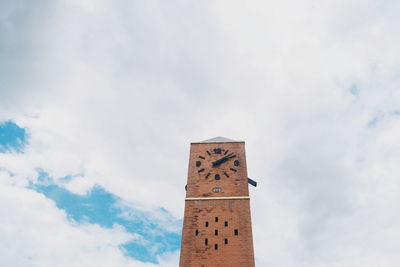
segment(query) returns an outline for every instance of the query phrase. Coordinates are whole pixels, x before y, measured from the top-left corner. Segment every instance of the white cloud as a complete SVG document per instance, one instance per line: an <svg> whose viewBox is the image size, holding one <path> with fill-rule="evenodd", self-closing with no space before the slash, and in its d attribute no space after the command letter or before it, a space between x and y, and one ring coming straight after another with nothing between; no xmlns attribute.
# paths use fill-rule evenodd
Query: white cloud
<svg viewBox="0 0 400 267"><path fill-rule="evenodd" d="M400 184L396 175L399 171L399 116L392 113L400 110L399 67L398 3L394 1L303 1L205 1L193 3L183 1L107 2L75 1L41 2L42 8L29 6L27 1L4 10L1 19L9 24L1 30L9 40L4 51L11 51L12 44L26 42L19 48L24 59L9 53L0 55L15 63L12 69L15 77L8 76L7 82L13 86L0 88L0 118L15 120L31 132L31 144L24 155L0 155L1 166L16 174L13 184L20 186L35 178L35 168L42 168L57 179L72 174L81 176L66 187L73 192L82 194L94 184L99 184L128 202L148 210L160 204L177 216L182 216L189 142L221 135L247 141L249 175L261 183L252 193L255 248L258 266L364 266L392 266L399 261L398 193ZM93 244L107 241L88 238L88 243L70 242L96 255ZM105 255L121 265L127 264L117 251L107 247ZM36 253L50 261L71 255L52 256L42 250ZM16 266L24 264L12 251L7 258ZM44 216L61 216L54 207L41 211ZM70 265L85 266L86 260L75 256ZM65 228L84 236L84 230L63 223ZM21 210L14 215L15 220L28 220ZM13 189L7 185L8 190L17 190L21 196L32 194L29 190ZM19 240L32 239L26 229ZM378 117L382 119L369 129L368 123ZM357 92L349 92L354 85Z"/></svg>
<svg viewBox="0 0 400 267"><path fill-rule="evenodd" d="M151 264L145 264L125 257L117 247L133 239L141 240L139 236L128 233L117 224L113 229L105 229L96 225L84 224L76 225L67 220L66 214L58 209L51 200L47 199L42 195L31 190L10 185L6 182L13 179L2 172L0 190L1 194L0 209L3 215L0 223L1 249L0 265L5 266L100 266L155 266Z"/></svg>

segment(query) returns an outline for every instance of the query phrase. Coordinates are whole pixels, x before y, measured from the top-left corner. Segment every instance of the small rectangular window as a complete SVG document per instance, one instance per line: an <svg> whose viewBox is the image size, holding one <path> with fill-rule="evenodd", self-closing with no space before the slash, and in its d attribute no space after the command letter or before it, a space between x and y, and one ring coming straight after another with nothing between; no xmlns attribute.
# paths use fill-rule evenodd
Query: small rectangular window
<svg viewBox="0 0 400 267"><path fill-rule="evenodd" d="M205 227L208 227L209 226L209 222L205 222Z"/></svg>
<svg viewBox="0 0 400 267"><path fill-rule="evenodd" d="M228 244L228 239L226 237L224 240L225 245L226 244Z"/></svg>
<svg viewBox="0 0 400 267"><path fill-rule="evenodd" d="M228 221L227 222L226 220L224 224L226 228L228 225Z"/></svg>
<svg viewBox="0 0 400 267"><path fill-rule="evenodd" d="M206 247L208 244L208 240L209 239L205 238L205 243Z"/></svg>
<svg viewBox="0 0 400 267"><path fill-rule="evenodd" d="M218 217L215 217L215 222L218 222Z"/></svg>
<svg viewBox="0 0 400 267"><path fill-rule="evenodd" d="M199 232L199 230L196 230L195 233L196 236L198 236Z"/></svg>
<svg viewBox="0 0 400 267"><path fill-rule="evenodd" d="M219 187L214 187L212 190L212 191L217 193L220 192L221 192L221 188Z"/></svg>
<svg viewBox="0 0 400 267"><path fill-rule="evenodd" d="M215 236L219 235L218 234L218 230L215 230Z"/></svg>
<svg viewBox="0 0 400 267"><path fill-rule="evenodd" d="M234 231L234 235L236 235L237 237L238 233L238 229L235 229Z"/></svg>
<svg viewBox="0 0 400 267"><path fill-rule="evenodd" d="M214 246L215 250L218 250L218 244L215 244Z"/></svg>

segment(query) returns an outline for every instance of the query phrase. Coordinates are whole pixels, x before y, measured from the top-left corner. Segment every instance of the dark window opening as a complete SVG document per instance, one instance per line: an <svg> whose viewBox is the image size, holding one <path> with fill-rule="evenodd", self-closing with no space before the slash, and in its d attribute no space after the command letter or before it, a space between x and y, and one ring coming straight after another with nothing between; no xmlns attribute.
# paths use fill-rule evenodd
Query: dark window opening
<svg viewBox="0 0 400 267"><path fill-rule="evenodd" d="M214 246L215 250L218 250L218 244L215 244Z"/></svg>
<svg viewBox="0 0 400 267"><path fill-rule="evenodd" d="M215 222L218 222L218 217L215 217Z"/></svg>
<svg viewBox="0 0 400 267"><path fill-rule="evenodd" d="M225 221L224 226L227 227L228 225L228 221Z"/></svg>
<svg viewBox="0 0 400 267"><path fill-rule="evenodd" d="M208 227L209 225L208 221L206 222L205 223L205 227Z"/></svg>
<svg viewBox="0 0 400 267"><path fill-rule="evenodd" d="M208 240L209 239L205 238L205 243L206 247L208 244Z"/></svg>
<svg viewBox="0 0 400 267"><path fill-rule="evenodd" d="M239 231L237 230L239 229L235 229L234 231L234 235L236 235L237 236Z"/></svg>
<svg viewBox="0 0 400 267"><path fill-rule="evenodd" d="M199 232L199 230L196 230L195 233L196 236L198 236Z"/></svg>
<svg viewBox="0 0 400 267"><path fill-rule="evenodd" d="M226 237L224 240L225 245L226 244L228 244L228 239Z"/></svg>
<svg viewBox="0 0 400 267"><path fill-rule="evenodd" d="M218 234L218 230L215 230L215 236L219 235Z"/></svg>

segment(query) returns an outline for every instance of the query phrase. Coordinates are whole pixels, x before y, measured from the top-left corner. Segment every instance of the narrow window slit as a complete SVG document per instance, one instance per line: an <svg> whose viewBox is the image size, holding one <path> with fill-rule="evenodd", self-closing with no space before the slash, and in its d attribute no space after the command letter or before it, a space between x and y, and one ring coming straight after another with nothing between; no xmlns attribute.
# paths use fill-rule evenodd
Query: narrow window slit
<svg viewBox="0 0 400 267"><path fill-rule="evenodd" d="M237 236L239 233L238 229L235 229L234 231L234 235Z"/></svg>

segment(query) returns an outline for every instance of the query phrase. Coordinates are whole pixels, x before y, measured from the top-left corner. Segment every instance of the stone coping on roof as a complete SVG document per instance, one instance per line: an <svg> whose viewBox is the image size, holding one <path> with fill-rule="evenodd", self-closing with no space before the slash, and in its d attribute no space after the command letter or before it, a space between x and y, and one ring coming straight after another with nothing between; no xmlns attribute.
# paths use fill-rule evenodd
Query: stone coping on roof
<svg viewBox="0 0 400 267"><path fill-rule="evenodd" d="M202 141L198 142L191 142L194 143L219 143L236 142L242 142L244 141L239 141L227 138L221 136L217 136L219 137L216 137Z"/></svg>

